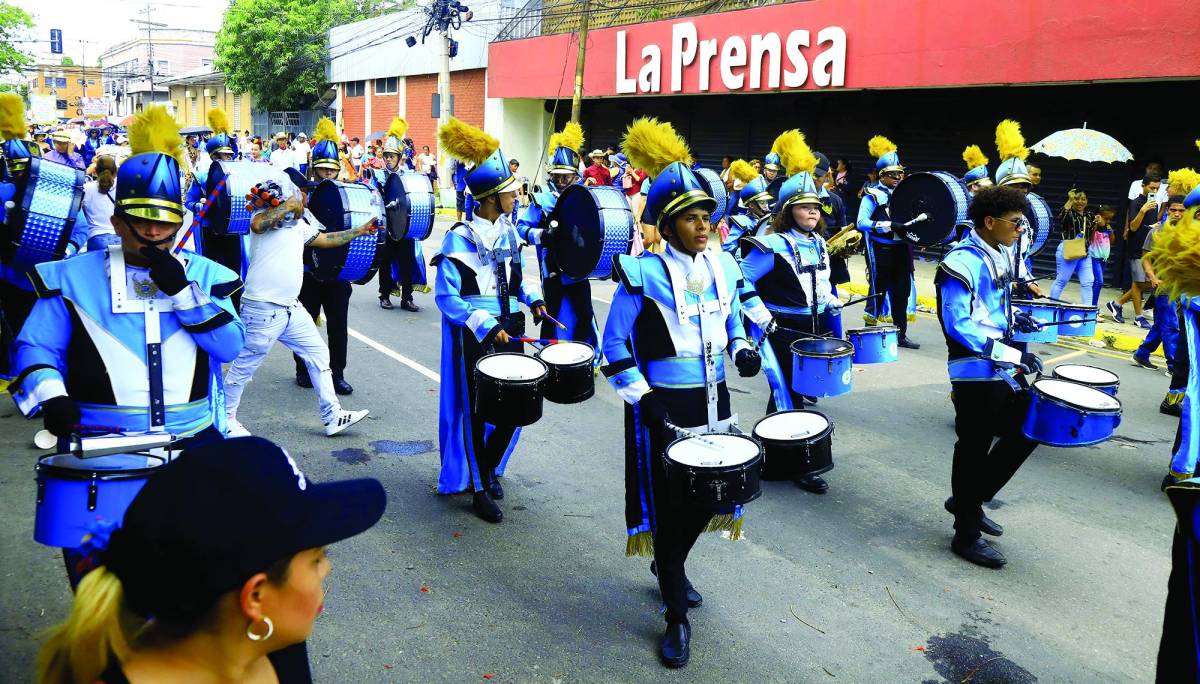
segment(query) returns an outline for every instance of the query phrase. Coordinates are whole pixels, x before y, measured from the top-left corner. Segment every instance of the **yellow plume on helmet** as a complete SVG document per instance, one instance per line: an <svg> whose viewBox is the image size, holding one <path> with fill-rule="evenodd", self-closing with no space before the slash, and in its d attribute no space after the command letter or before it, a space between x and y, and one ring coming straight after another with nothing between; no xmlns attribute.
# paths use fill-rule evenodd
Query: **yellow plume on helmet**
<svg viewBox="0 0 1200 684"><path fill-rule="evenodd" d="M25 119L25 108L23 99L17 93L0 93L0 139L7 140L19 140L25 138L27 129Z"/></svg>
<svg viewBox="0 0 1200 684"><path fill-rule="evenodd" d="M799 130L793 129L781 133L775 140L772 146L772 152L779 155L787 177L802 172L812 173L815 169L818 161L806 142L805 137Z"/></svg>
<svg viewBox="0 0 1200 684"><path fill-rule="evenodd" d="M963 159L966 164L968 170L987 164L989 160L984 154L978 145L970 145L963 150Z"/></svg>
<svg viewBox="0 0 1200 684"><path fill-rule="evenodd" d="M552 155L560 146L569 149L578 153L584 142L584 133L582 127L576 122L568 122L564 127L562 131L552 134L549 139L548 146L548 154Z"/></svg>
<svg viewBox="0 0 1200 684"><path fill-rule="evenodd" d="M626 130L622 143L622 149L632 168L644 169L652 178L658 175L670 164L678 161L690 166L692 159L690 151L686 143L676 132L670 123L660 122L654 117L642 117L633 121Z"/></svg>
<svg viewBox="0 0 1200 684"><path fill-rule="evenodd" d="M1025 160L1029 154L1019 123L1013 120L1005 119L998 124L996 130L996 146L1002 161L1015 157Z"/></svg>
<svg viewBox="0 0 1200 684"><path fill-rule="evenodd" d="M225 111L220 108L215 108L208 111L206 116L209 127L213 130L214 134L230 134L230 127L228 117Z"/></svg>
<svg viewBox="0 0 1200 684"><path fill-rule="evenodd" d="M335 143L339 142L340 140L335 123L327 117L323 117L318 121L313 134L313 143L325 140L331 141Z"/></svg>
<svg viewBox="0 0 1200 684"><path fill-rule="evenodd" d="M759 174L749 163L742 159L737 159L732 162L729 168L729 175L736 180L746 183L753 181Z"/></svg>
<svg viewBox="0 0 1200 684"><path fill-rule="evenodd" d="M398 140L403 140L407 131L408 125L405 119L398 117L394 117L387 132L387 136L396 138Z"/></svg>
<svg viewBox="0 0 1200 684"><path fill-rule="evenodd" d="M1200 296L1200 219L1196 215L1198 210L1194 207L1186 211L1183 218L1175 227L1164 230L1160 229L1147 256L1163 288L1169 290L1171 299L1177 299L1180 295Z"/></svg>
<svg viewBox="0 0 1200 684"><path fill-rule="evenodd" d="M456 118L452 117L438 129L438 136L439 142L449 155L462 161L480 165L498 149L500 145L498 140L480 129L465 123Z"/></svg>
<svg viewBox="0 0 1200 684"><path fill-rule="evenodd" d="M1200 185L1200 173L1191 168L1182 168L1168 172L1168 196L1186 196L1194 189Z"/></svg>
<svg viewBox="0 0 1200 684"><path fill-rule="evenodd" d="M894 152L898 149L896 145L887 138L881 135L874 135L868 142L868 150L872 157L878 159L890 152Z"/></svg>
<svg viewBox="0 0 1200 684"><path fill-rule="evenodd" d="M128 130L131 155L153 152L159 152L172 156L182 165L186 164L182 139L179 133L179 126L163 105L152 105L136 115Z"/></svg>

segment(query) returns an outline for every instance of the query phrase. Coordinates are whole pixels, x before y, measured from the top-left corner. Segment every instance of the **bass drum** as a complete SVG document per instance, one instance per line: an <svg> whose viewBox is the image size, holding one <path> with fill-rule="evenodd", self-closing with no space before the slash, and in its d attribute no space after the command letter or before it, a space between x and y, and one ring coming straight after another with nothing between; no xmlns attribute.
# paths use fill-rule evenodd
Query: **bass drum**
<svg viewBox="0 0 1200 684"><path fill-rule="evenodd" d="M382 221L382 209L380 196L365 184L324 180L312 191L309 200L309 209L321 224L325 232L337 232L354 229L370 220ZM381 244L387 234L381 230L371 234L357 236L343 247L311 250L315 276L322 280L346 280L362 285L375 276Z"/></svg>
<svg viewBox="0 0 1200 684"><path fill-rule="evenodd" d="M405 239L424 240L429 237L433 229L435 209L434 195L430 181L425 175L413 172L389 173L383 185L383 200L388 232L392 239L397 241Z"/></svg>
<svg viewBox="0 0 1200 684"><path fill-rule="evenodd" d="M716 206L711 215L711 222L714 226L718 223L727 215L729 198L725 185L718 174L710 169L701 168L694 170L695 174L710 196L716 200Z"/></svg>
<svg viewBox="0 0 1200 684"><path fill-rule="evenodd" d="M83 200L83 188L86 178L83 172L72 167L36 157L31 158L23 195L16 200L14 208L7 211L5 229L6 253L11 253L13 266L21 270L30 269L37 264L63 258Z"/></svg>
<svg viewBox="0 0 1200 684"><path fill-rule="evenodd" d="M889 205L893 227L909 222L924 214L928 217L905 228L895 227L896 232L910 242L922 246L932 246L944 243L954 235L955 227L968 221L967 214L969 199L966 187L960 179L948 173L937 171L914 173L905 177L893 191Z"/></svg>
<svg viewBox="0 0 1200 684"><path fill-rule="evenodd" d="M247 196L254 185L270 180L278 183L283 187L289 187L290 183L284 173L269 164L243 161L220 161L211 163L205 186L205 198L213 197L213 201L209 203L205 216L207 220L207 233L215 235L246 235L250 233L251 212L247 210Z"/></svg>
<svg viewBox="0 0 1200 684"><path fill-rule="evenodd" d="M1029 226L1032 234L1030 247L1027 256L1032 256L1037 254L1045 247L1052 228L1052 213L1049 205L1045 199L1033 192L1029 192L1026 197L1027 205L1025 215L1029 222Z"/></svg>
<svg viewBox="0 0 1200 684"><path fill-rule="evenodd" d="M549 232L549 248L560 271L574 280L589 278L607 279L611 276L613 257L629 253L635 228L632 212L623 192L612 186L594 186L572 185L562 192L557 202L553 217L559 224Z"/></svg>

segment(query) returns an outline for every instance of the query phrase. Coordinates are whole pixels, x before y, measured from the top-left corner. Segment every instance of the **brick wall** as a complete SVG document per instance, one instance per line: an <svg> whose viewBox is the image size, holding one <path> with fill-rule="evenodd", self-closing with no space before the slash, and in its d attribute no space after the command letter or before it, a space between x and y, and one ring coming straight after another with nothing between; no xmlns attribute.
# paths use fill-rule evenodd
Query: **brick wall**
<svg viewBox="0 0 1200 684"><path fill-rule="evenodd" d="M437 91L437 74L410 76L406 78L406 108L409 132L418 153L425 144L436 149L436 133L437 119L431 116L432 95ZM456 117L472 125L482 128L484 124L485 69L451 72L451 91L454 96Z"/></svg>
<svg viewBox="0 0 1200 684"><path fill-rule="evenodd" d="M377 131L386 131L394 117L399 116L399 99L401 95L400 92L382 95L375 93L375 79L367 81L367 90L372 98L371 107L370 130L363 132L367 134ZM404 87L404 79L398 79L399 82L397 88L400 89Z"/></svg>
<svg viewBox="0 0 1200 684"><path fill-rule="evenodd" d="M365 121L366 97L345 97L345 84L338 85L342 90L342 96L341 101L344 131L347 138L358 137L363 140L369 131L365 130Z"/></svg>

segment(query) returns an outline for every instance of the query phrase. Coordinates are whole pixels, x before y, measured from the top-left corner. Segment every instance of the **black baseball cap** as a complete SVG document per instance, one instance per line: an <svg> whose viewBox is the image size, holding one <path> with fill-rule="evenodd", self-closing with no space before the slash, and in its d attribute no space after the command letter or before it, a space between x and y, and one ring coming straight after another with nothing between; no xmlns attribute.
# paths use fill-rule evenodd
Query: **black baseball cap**
<svg viewBox="0 0 1200 684"><path fill-rule="evenodd" d="M817 162L814 173L815 178L819 179L826 175L830 168L830 163L828 157L822 153L814 150L813 154L817 158Z"/></svg>
<svg viewBox="0 0 1200 684"><path fill-rule="evenodd" d="M220 596L241 586L248 578L301 551L330 544L365 532L381 518L387 502L383 486L375 479L357 479L318 484L309 480L286 451L269 440L255 436L220 441L188 450L153 474L127 510L122 526L114 532L104 562L121 580L129 607L143 617L155 616L186 622L203 615Z"/></svg>

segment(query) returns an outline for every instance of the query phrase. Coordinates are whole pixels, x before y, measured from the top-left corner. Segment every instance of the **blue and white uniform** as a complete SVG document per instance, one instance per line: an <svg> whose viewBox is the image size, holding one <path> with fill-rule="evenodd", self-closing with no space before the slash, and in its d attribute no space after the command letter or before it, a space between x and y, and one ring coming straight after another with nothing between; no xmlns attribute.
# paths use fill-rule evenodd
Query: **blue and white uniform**
<svg viewBox="0 0 1200 684"><path fill-rule="evenodd" d="M881 183L876 183L867 187L858 211L856 226L866 237L864 248L867 263L870 294L882 293L884 296L868 300L865 304L864 318L868 324L891 323L900 328L902 338L906 333L908 321L915 320L916 302L915 280L912 274L912 261L907 244L892 231L890 216L890 202L892 189ZM892 310L897 307L905 311L906 315L897 317ZM908 283L907 290L903 286L904 282ZM894 288L888 283L896 283Z"/></svg>

